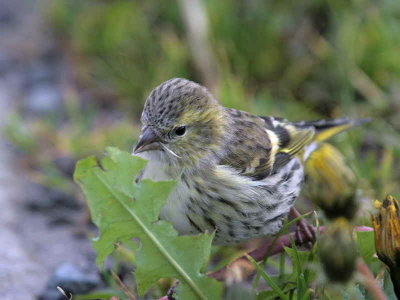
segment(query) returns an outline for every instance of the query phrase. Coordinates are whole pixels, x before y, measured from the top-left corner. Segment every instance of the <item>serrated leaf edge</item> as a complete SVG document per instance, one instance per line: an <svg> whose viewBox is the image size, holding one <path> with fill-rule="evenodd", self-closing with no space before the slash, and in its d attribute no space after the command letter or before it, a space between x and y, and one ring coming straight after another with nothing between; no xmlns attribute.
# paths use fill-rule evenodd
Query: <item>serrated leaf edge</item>
<svg viewBox="0 0 400 300"><path fill-rule="evenodd" d="M114 192L107 182L105 182L101 176L97 172L93 172L103 184L108 188L111 193L123 206L127 210L142 229L147 235L161 253L165 256L168 261L176 270L188 284L199 298L202 299L207 300L207 297L203 294L201 290L193 281L184 269L183 270L176 261L158 241L156 237L149 231L147 227L138 217L135 212L131 210L129 206L116 194Z"/></svg>

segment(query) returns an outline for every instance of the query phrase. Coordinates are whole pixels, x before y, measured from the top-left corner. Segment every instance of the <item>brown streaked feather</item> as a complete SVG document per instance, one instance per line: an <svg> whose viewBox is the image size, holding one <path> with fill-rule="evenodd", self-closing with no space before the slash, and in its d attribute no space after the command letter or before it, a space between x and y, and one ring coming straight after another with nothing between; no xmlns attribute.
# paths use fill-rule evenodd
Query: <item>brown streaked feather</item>
<svg viewBox="0 0 400 300"><path fill-rule="evenodd" d="M347 119L327 120L308 122L290 122L281 118L256 116L249 113L233 109L225 109L233 122L234 134L241 137L231 143L227 144L227 151L220 161L220 165L227 165L237 170L242 174L250 177L256 180L261 180L287 164L292 158L301 154L306 146L314 142L318 142L334 135L339 132L364 122L364 120L357 120L353 121Z"/></svg>
<svg viewBox="0 0 400 300"><path fill-rule="evenodd" d="M222 165L227 165L237 170L243 175L248 176L256 180L261 180L270 175L274 169L280 168L286 164L308 144L312 139L314 132L313 128L297 128L284 120L280 120L270 117L266 117L262 118L251 114L233 109L225 109L233 122L234 134L241 137L240 139L234 139L232 143L228 143L226 147L226 152L219 162Z"/></svg>
<svg viewBox="0 0 400 300"><path fill-rule="evenodd" d="M234 134L242 138L233 141L226 145L226 152L218 164L227 165L237 170L242 174L253 178L257 180L264 178L269 175L272 169L274 161L273 160L274 155L271 155L274 150L273 144L270 136L267 132L262 119L254 115L233 109L225 109L233 122Z"/></svg>

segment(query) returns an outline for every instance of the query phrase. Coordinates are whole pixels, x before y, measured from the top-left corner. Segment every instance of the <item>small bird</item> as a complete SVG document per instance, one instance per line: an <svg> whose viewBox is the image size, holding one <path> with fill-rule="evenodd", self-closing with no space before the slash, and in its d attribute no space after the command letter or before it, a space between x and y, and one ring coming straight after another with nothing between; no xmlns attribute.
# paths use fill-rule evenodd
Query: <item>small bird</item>
<svg viewBox="0 0 400 300"><path fill-rule="evenodd" d="M203 232L215 232L214 244L226 245L239 243L254 238L276 234L280 230L304 183L304 162L311 152L317 148L319 143L344 130L364 122L345 118L330 120L290 122L281 118L258 116L246 112L224 107L217 101L205 87L186 79L174 78L159 85L150 94L145 103L141 118L142 127L140 138L133 151L133 155L146 159L148 163L138 176L136 182L143 179L160 180L176 180L176 184L160 214L161 219L169 221L180 234L195 234Z"/></svg>

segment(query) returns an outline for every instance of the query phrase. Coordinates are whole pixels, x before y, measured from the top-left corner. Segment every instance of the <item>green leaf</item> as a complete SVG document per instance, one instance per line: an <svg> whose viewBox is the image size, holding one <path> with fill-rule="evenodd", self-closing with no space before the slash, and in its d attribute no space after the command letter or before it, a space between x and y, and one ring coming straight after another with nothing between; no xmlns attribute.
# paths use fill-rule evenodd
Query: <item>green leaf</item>
<svg viewBox="0 0 400 300"><path fill-rule="evenodd" d="M142 295L161 278L175 278L179 280L178 294L183 299L221 299L222 285L200 273L201 268L207 260L210 252L213 235L205 234L194 236L179 236L170 223L158 219L159 213L175 183L173 182L152 182L146 179L137 185L133 180L145 165L145 161L114 148L107 148L108 156L104 157L99 164L94 157L89 157L78 162L74 177L75 181L80 185L88 201L92 219L99 229L99 236L92 242L97 253L97 261L99 265L103 264L105 259L114 249L115 243L138 239L140 245L134 250L137 266L135 272L137 280L138 294Z"/></svg>
<svg viewBox="0 0 400 300"><path fill-rule="evenodd" d="M284 300L289 300L289 298L285 295L284 291L280 288L279 287L275 281L266 273L252 257L246 254L247 259L250 261L257 270L257 271L266 282L279 297Z"/></svg>
<svg viewBox="0 0 400 300"><path fill-rule="evenodd" d="M357 233L356 231L357 243L360 254L365 261L366 263L370 263L378 259L373 255L376 253L374 239L374 232L372 231L358 231Z"/></svg>
<svg viewBox="0 0 400 300"><path fill-rule="evenodd" d="M383 289L385 294L388 298L389 299L393 299L393 300L397 299L397 298L394 291L393 283L390 277L388 270L385 270L383 281Z"/></svg>
<svg viewBox="0 0 400 300"><path fill-rule="evenodd" d="M284 247L285 252L287 253L291 260L294 267L293 268L293 273L295 277L299 276L304 271L305 267L309 260L309 252L296 250L288 247Z"/></svg>
<svg viewBox="0 0 400 300"><path fill-rule="evenodd" d="M263 290L265 291L261 291L257 296L257 300L270 300L277 299L279 297L277 293L273 290Z"/></svg>
<svg viewBox="0 0 400 300"><path fill-rule="evenodd" d="M344 300L372 300L371 296L367 291L366 293L365 289L362 285L356 284L355 285L351 285L349 286L345 289L341 289L340 294L340 298Z"/></svg>
<svg viewBox="0 0 400 300"><path fill-rule="evenodd" d="M285 232L286 232L289 227L290 226L298 221L303 218L311 214L313 212L309 212L309 213L304 214L297 217L289 221L287 220L286 219L285 223L278 233L274 238L271 243L267 252L268 254L273 248L273 247L281 235ZM257 284L258 285L260 279L260 275L258 272L254 281L253 279L253 289L256 289ZM266 255L264 260L262 262L262 267L265 267L269 258L269 255Z"/></svg>

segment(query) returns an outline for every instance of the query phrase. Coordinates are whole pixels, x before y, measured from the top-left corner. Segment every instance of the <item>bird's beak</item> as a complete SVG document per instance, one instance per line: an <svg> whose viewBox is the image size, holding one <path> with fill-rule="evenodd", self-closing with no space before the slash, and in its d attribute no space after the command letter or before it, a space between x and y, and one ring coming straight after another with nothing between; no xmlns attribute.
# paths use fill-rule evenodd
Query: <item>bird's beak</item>
<svg viewBox="0 0 400 300"><path fill-rule="evenodd" d="M160 150L161 148L160 139L155 133L151 127L146 127L143 131L135 148L134 149L133 153L136 154L146 151L153 150Z"/></svg>

